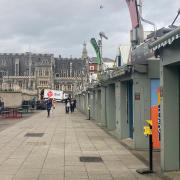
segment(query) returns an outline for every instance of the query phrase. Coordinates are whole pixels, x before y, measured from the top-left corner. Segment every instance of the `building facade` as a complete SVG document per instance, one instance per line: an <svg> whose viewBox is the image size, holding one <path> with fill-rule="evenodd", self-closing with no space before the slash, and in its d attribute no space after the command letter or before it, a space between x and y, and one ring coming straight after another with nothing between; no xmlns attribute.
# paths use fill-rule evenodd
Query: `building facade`
<svg viewBox="0 0 180 180"><path fill-rule="evenodd" d="M84 59L80 58L62 58L60 55L59 58L55 58L53 54L35 54L28 52L23 54L15 53L16 54L10 53L6 53L0 54L0 89L4 91L28 91L28 90L36 92L39 97L43 90L44 89L49 89L62 90L66 93L71 94L73 93L73 88L75 83L81 85L82 81L82 77L86 67L85 59L84 55Z"/></svg>

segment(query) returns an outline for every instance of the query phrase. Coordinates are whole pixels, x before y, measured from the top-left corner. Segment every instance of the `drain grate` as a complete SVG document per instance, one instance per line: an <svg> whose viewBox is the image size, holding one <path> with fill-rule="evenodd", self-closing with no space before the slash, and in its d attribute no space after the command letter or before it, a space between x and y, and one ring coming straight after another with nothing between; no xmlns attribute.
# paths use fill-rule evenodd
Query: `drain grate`
<svg viewBox="0 0 180 180"><path fill-rule="evenodd" d="M25 134L25 137L41 137L45 134L43 133L29 133Z"/></svg>
<svg viewBox="0 0 180 180"><path fill-rule="evenodd" d="M84 157L80 157L80 162L103 162L102 158L100 157L94 157L90 156L92 157L86 156L82 156Z"/></svg>

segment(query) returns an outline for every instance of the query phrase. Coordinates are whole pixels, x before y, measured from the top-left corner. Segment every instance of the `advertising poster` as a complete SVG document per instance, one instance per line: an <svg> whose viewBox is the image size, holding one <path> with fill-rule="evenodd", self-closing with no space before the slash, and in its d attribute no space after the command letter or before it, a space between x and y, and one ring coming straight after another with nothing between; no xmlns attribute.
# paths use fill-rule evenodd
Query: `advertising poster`
<svg viewBox="0 0 180 180"><path fill-rule="evenodd" d="M158 79L155 79L151 80L151 115L152 125L153 123L152 128L153 144L153 148L158 149L160 148L160 80Z"/></svg>

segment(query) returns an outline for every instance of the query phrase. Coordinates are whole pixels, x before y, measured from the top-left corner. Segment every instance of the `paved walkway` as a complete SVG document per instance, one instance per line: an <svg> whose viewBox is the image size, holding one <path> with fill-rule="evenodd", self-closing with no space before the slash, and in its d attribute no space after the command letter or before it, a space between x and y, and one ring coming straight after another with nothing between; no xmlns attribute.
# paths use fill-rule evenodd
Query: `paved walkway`
<svg viewBox="0 0 180 180"><path fill-rule="evenodd" d="M78 112L74 112L73 114L64 114L64 106L61 104L56 107L50 118L47 118L46 110L32 116L6 129L0 133L0 180L78 180L82 179L87 180L156 180L160 179L154 176L142 176L136 173L136 169L145 168L144 164L140 161L115 140L92 122L87 120L85 116ZM94 156L102 158L103 162L80 162L79 157L81 156ZM43 134L33 134L36 135L42 135L42 137L32 137L24 136L28 133L45 133Z"/></svg>

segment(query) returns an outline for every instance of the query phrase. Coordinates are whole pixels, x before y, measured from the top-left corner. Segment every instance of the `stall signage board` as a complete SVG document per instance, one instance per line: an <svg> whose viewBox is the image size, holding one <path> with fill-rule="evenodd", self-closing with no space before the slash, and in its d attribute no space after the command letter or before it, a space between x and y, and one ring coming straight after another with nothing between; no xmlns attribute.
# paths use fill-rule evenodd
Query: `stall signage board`
<svg viewBox="0 0 180 180"><path fill-rule="evenodd" d="M140 94L141 93L137 92L135 94L135 100L140 100Z"/></svg>

